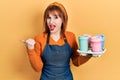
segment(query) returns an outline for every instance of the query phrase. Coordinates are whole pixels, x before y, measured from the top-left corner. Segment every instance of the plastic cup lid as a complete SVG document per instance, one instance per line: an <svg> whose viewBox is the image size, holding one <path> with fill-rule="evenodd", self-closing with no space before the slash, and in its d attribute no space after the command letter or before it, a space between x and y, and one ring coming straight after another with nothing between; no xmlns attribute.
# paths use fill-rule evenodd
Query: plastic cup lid
<svg viewBox="0 0 120 80"><path fill-rule="evenodd" d="M95 36L99 36L102 40L105 40L105 36L102 34L98 34Z"/></svg>
<svg viewBox="0 0 120 80"><path fill-rule="evenodd" d="M90 37L86 36L81 36L78 38L83 39L88 39Z"/></svg>
<svg viewBox="0 0 120 80"><path fill-rule="evenodd" d="M99 42L103 40L101 38L97 36L94 36L90 38L90 41L93 42Z"/></svg>

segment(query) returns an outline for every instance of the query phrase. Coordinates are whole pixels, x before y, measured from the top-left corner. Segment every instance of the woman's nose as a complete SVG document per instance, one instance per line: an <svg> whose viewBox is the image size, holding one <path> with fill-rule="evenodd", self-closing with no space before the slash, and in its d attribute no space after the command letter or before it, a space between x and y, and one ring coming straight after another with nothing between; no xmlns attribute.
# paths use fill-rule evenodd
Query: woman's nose
<svg viewBox="0 0 120 80"><path fill-rule="evenodd" d="M54 22L53 19L50 19L50 23L53 23Z"/></svg>

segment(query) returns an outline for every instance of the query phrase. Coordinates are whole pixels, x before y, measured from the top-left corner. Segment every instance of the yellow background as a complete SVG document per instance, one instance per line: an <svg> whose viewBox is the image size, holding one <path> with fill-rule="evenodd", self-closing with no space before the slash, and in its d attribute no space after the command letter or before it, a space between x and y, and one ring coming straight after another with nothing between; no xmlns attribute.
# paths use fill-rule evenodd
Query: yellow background
<svg viewBox="0 0 120 80"><path fill-rule="evenodd" d="M91 59L86 63L78 67L71 65L71 68L74 76L74 80L120 80L120 50L119 52L120 44L120 0L0 0L0 80L37 80L39 79L39 75L40 73L35 72L31 67L26 51L25 47L20 41L20 40L29 38L34 36L39 33L42 33L43 28L42 25L42 19L43 13L48 4L52 2L57 1L63 4L68 12L69 18L68 26L67 30L74 32L76 35L76 40L79 35L81 35L85 33L94 35L98 33L100 33L104 34L106 38L105 42L105 46L107 49L106 53L105 53L99 58L93 58Z"/></svg>

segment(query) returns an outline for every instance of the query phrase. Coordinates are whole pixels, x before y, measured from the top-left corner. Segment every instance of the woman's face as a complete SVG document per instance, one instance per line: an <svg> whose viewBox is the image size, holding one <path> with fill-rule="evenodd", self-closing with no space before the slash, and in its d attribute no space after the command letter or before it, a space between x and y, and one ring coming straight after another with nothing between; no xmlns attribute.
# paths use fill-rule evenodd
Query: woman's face
<svg viewBox="0 0 120 80"><path fill-rule="evenodd" d="M59 33L61 32L62 20L58 14L57 12L49 12L49 16L47 18L47 24L49 28L50 32L50 33L54 34Z"/></svg>

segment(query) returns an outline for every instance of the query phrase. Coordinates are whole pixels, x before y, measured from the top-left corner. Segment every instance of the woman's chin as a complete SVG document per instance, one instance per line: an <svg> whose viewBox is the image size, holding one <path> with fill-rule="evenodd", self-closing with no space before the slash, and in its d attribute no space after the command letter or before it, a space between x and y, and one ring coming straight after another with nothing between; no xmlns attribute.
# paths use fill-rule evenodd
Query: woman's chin
<svg viewBox="0 0 120 80"><path fill-rule="evenodd" d="M50 30L50 33L55 33L55 31L54 30Z"/></svg>

